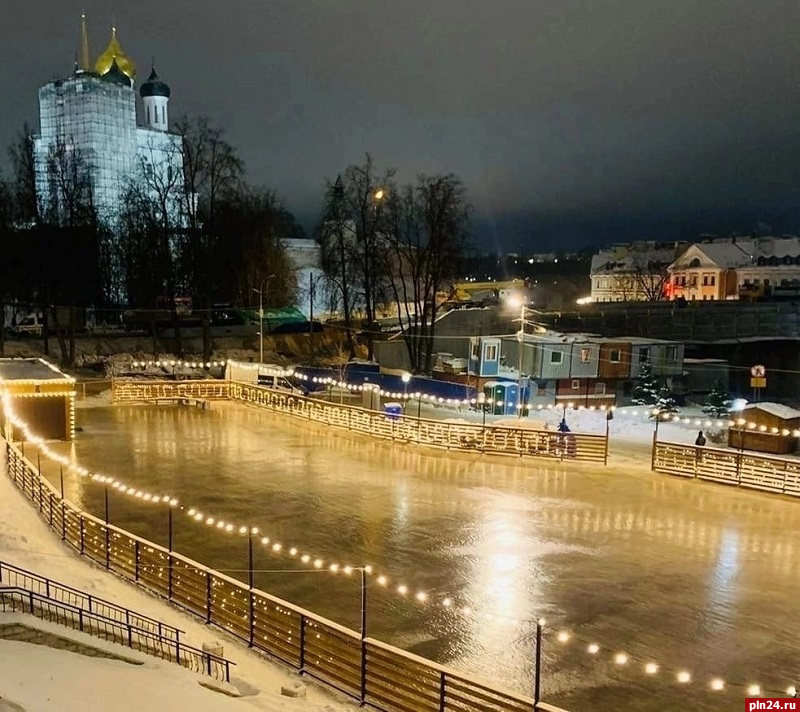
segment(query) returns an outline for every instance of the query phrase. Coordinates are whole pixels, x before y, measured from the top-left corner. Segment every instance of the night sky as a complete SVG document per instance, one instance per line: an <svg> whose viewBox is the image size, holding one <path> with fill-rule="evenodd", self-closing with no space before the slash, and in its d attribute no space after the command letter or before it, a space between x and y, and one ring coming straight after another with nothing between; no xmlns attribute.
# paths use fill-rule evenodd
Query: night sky
<svg viewBox="0 0 800 712"><path fill-rule="evenodd" d="M105 48L113 21L121 42L144 78L154 57L160 76L172 86L171 116L204 114L223 127L246 162L250 181L275 189L288 207L310 228L319 212L324 182L370 151L379 166L396 166L400 180L412 180L417 173L454 172L464 180L474 209L474 241L482 247L546 251L634 239L686 239L703 233L800 232L800 4L795 0L407 0L140 0L115 5L101 0L14 2L0 29L1 146L7 145L25 121L38 122L37 87L47 80L70 73L78 46L80 10L87 11L93 57Z"/></svg>

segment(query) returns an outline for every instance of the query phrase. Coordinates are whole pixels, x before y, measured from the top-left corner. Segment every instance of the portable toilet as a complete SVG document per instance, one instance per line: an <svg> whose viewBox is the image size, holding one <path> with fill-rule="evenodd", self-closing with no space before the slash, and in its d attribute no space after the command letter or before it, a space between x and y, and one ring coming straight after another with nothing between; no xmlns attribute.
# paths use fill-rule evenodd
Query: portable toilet
<svg viewBox="0 0 800 712"><path fill-rule="evenodd" d="M388 420L398 420L402 416L403 412L403 407L400 403L394 402L384 403L384 411Z"/></svg>
<svg viewBox="0 0 800 712"><path fill-rule="evenodd" d="M362 407L369 410L380 411L380 388L376 385L364 384L362 394Z"/></svg>
<svg viewBox="0 0 800 712"><path fill-rule="evenodd" d="M494 415L517 415L518 394L519 392L518 384L510 381L489 381L484 386L484 392L487 403L487 412Z"/></svg>

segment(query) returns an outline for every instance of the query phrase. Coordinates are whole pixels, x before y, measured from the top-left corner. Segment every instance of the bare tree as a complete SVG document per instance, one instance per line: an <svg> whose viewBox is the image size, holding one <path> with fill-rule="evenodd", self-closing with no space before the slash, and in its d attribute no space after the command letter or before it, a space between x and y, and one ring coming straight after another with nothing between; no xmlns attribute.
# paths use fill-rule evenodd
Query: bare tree
<svg viewBox="0 0 800 712"><path fill-rule="evenodd" d="M31 128L26 122L13 143L9 146L8 153L14 176L13 183L14 203L15 207L14 218L19 224L30 225L38 223L40 218L40 208L36 188L36 175L33 138Z"/></svg>
<svg viewBox="0 0 800 712"><path fill-rule="evenodd" d="M672 260L659 259L658 257L636 254L632 260L633 272L632 276L638 292L644 301L661 301L666 299L666 289L669 279L668 267Z"/></svg>
<svg viewBox="0 0 800 712"><path fill-rule="evenodd" d="M182 154L181 143L168 136L149 137L138 157L138 164L130 181L126 197L126 225L129 231L129 240L132 235L140 235L151 248L158 261L154 273L140 276L155 287L150 277L158 276L160 292L153 294L147 290L146 297L148 306L152 309L161 305L170 311L176 353L181 356L183 352L180 322L176 299L184 290L185 280L180 270L179 256L186 223ZM151 323L151 331L155 340L154 319Z"/></svg>
<svg viewBox="0 0 800 712"><path fill-rule="evenodd" d="M297 287L295 275L282 240L295 219L283 209L274 193L266 189L255 189L241 184L239 189L217 205L215 219L220 240L217 244L215 261L217 282L215 286L219 295L232 295L238 303L252 303L254 292L261 291L265 307L278 307L295 301Z"/></svg>
<svg viewBox="0 0 800 712"><path fill-rule="evenodd" d="M353 359L356 355L353 334L353 323L352 316L355 306L357 292L355 286L357 277L354 263L350 258L354 237L354 230L345 210L344 199L344 186L340 177L332 184L329 183L326 194L326 205L322 221L318 229L317 240L320 247L320 262L328 284L328 294L332 297L328 308L331 313L341 311L344 319L344 326L349 358Z"/></svg>
<svg viewBox="0 0 800 712"><path fill-rule="evenodd" d="M101 228L94 199L93 167L89 160L69 141L51 146L46 161L48 192L39 203L38 222L31 227L38 252L39 297L43 302L43 335L46 354L51 321L59 344L62 364L71 365L75 357L75 336L78 307L85 308L98 296L98 247ZM23 159L18 165L23 174L19 179L18 185L27 184L25 172L29 168ZM27 199L24 193L19 199Z"/></svg>
<svg viewBox="0 0 800 712"><path fill-rule="evenodd" d="M325 212L319 234L323 257L335 255L334 259L323 259L324 269L330 281L339 287L342 294L342 306L345 311L345 328L351 328L354 308L363 307L367 330L368 358L373 358L373 334L379 305L387 299L388 285L384 269L382 230L386 199L394 190L394 170L390 169L379 175L371 158L368 153L363 164L348 166L342 177L328 187Z"/></svg>
<svg viewBox="0 0 800 712"><path fill-rule="evenodd" d="M176 130L182 137L183 192L184 212L187 221L186 242L182 255L186 273L195 299L201 306L203 330L203 353L205 361L211 356L211 319L212 297L215 287L215 268L213 257L220 239L220 228L217 221L217 213L221 202L230 198L241 185L245 166L234 149L224 138L223 129L210 126L208 120L203 117L192 120L183 115L176 125Z"/></svg>
<svg viewBox="0 0 800 712"><path fill-rule="evenodd" d="M452 174L433 176L420 176L416 185L397 192L389 201L386 239L389 245L385 266L398 310L399 325L405 336L412 368L418 372L431 372L433 344L438 307L437 295L456 274L464 255L470 212L462 182Z"/></svg>

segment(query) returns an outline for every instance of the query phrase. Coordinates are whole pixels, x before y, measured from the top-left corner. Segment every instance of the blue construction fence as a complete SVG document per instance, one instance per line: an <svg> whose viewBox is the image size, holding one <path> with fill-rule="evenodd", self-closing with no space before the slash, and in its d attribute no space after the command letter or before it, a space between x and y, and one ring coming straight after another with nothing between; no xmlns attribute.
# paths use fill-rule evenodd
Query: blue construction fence
<svg viewBox="0 0 800 712"><path fill-rule="evenodd" d="M403 382L402 377L397 375L381 374L378 364L353 363L341 368L309 367L303 366L295 368L295 372L307 377L302 383L309 391L325 390L326 386L322 383L313 382L313 378L320 380L331 378L337 381L343 381L350 385L373 384L386 391L411 394L418 393L445 399L476 399L477 391L475 387L462 384L443 381L423 376L412 375L410 380L407 384Z"/></svg>

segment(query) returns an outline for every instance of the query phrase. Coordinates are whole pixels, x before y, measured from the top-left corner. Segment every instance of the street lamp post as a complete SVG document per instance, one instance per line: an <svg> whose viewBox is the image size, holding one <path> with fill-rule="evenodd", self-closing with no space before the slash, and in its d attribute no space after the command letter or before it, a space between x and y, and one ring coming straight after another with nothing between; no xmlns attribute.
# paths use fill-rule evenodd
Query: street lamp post
<svg viewBox="0 0 800 712"><path fill-rule="evenodd" d="M401 377L403 383L404 389L404 401L407 401L408 397L408 385L411 380L411 374L407 372L404 372Z"/></svg>
<svg viewBox="0 0 800 712"><path fill-rule="evenodd" d="M265 289L269 279L275 277L275 274L270 274L261 281L260 289L252 288L252 291L258 293L259 297L259 364L263 364L263 331L264 309L264 297Z"/></svg>
<svg viewBox="0 0 800 712"><path fill-rule="evenodd" d="M264 314L263 309L263 301L264 281L262 280L260 289L253 288L253 291L258 293L259 297L259 364L263 364L263 318Z"/></svg>
<svg viewBox="0 0 800 712"><path fill-rule="evenodd" d="M534 681L534 702L537 706L541 699L541 677L542 653L541 649L542 645L542 635L544 623L544 619L538 619L536 623L536 639Z"/></svg>
<svg viewBox="0 0 800 712"><path fill-rule="evenodd" d="M366 648L367 626L367 567L363 565L360 569L361 577L361 612L360 631L361 653L360 687L361 699L362 705L365 701L366 697Z"/></svg>
<svg viewBox="0 0 800 712"><path fill-rule="evenodd" d="M486 396L485 391L477 394L477 402L481 409L482 413L482 427L486 428L485 427L486 417Z"/></svg>
<svg viewBox="0 0 800 712"><path fill-rule="evenodd" d="M656 408L652 411L655 417L655 426L653 436L653 440L651 458L651 471L655 471L656 451L657 445L658 431L661 414L660 410Z"/></svg>
<svg viewBox="0 0 800 712"><path fill-rule="evenodd" d="M525 330L524 332L525 322L525 300L521 297L515 297L508 302L512 306L520 306L520 327L516 334L518 343L518 395L517 402L518 418L523 418L523 374L522 376Z"/></svg>

